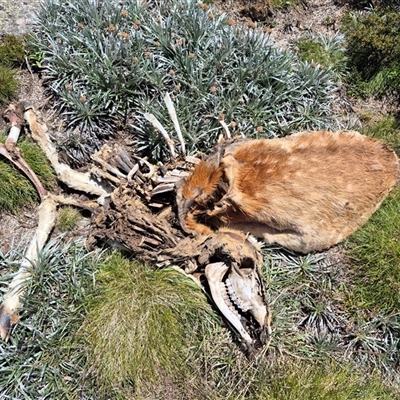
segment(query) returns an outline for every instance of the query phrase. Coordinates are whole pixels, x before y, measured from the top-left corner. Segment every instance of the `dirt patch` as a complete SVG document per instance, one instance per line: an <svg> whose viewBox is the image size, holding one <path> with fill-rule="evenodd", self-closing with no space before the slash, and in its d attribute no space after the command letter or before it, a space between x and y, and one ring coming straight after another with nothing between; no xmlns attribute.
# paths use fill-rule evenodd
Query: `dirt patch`
<svg viewBox="0 0 400 400"><path fill-rule="evenodd" d="M0 0L0 37L6 34L21 35L32 31L37 20L37 11L39 10L40 0L19 1L11 0Z"/></svg>
<svg viewBox="0 0 400 400"><path fill-rule="evenodd" d="M338 32L343 15L349 10L349 6L333 0L304 0L286 10L285 9L272 11L268 4L269 0L260 0L251 2L243 0L236 1L232 0L225 1L221 0L215 2L219 9L226 13L234 19L245 24L254 23L257 28L269 28L271 42L272 41L277 47L286 48L292 43L300 37L308 33L320 33L324 35L332 35Z"/></svg>

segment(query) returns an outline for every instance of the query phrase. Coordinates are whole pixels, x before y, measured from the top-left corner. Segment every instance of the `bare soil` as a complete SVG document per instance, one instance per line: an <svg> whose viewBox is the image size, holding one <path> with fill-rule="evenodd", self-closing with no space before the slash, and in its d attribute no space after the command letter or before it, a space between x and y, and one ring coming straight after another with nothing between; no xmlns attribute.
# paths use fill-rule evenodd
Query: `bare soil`
<svg viewBox="0 0 400 400"><path fill-rule="evenodd" d="M292 6L287 10L284 9L272 11L269 6L270 0L264 0L251 1L243 0L218 0L216 3L219 8L235 19L247 23L251 26L254 22L257 27L263 27L270 28L270 37L272 41L277 47L286 48L291 45L294 41L308 32L316 33L320 33L324 35L331 35L339 31L340 26L340 22L343 16L349 9L346 1L340 2L336 0L300 0L297 5Z"/></svg>

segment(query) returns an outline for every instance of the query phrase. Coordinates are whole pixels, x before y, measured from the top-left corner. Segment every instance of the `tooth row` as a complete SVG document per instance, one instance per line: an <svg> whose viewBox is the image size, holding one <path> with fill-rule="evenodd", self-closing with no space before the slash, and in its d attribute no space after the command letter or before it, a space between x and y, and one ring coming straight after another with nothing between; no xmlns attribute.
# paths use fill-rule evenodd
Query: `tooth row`
<svg viewBox="0 0 400 400"><path fill-rule="evenodd" d="M244 306L244 305L236 294L232 284L229 278L227 278L225 283L226 289L231 299L239 309L240 309L244 312L248 312L248 308Z"/></svg>
<svg viewBox="0 0 400 400"><path fill-rule="evenodd" d="M239 317L239 314L232 303L231 299L227 292L225 285L222 281L220 284L222 297L229 308L235 315Z"/></svg>

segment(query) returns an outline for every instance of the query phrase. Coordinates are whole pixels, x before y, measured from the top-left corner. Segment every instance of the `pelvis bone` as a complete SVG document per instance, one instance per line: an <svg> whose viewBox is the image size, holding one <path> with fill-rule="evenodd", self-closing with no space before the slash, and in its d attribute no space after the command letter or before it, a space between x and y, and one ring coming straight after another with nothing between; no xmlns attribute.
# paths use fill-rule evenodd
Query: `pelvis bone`
<svg viewBox="0 0 400 400"><path fill-rule="evenodd" d="M364 224L396 184L398 177L398 159L395 153L380 141L352 131L329 132L325 131L308 131L277 139L242 140L220 144L208 158L197 165L192 174L178 189L178 209L181 226L187 232L208 234L223 227L227 227L249 233L261 238L268 244L277 244L294 251L304 253L326 249L340 242Z"/></svg>

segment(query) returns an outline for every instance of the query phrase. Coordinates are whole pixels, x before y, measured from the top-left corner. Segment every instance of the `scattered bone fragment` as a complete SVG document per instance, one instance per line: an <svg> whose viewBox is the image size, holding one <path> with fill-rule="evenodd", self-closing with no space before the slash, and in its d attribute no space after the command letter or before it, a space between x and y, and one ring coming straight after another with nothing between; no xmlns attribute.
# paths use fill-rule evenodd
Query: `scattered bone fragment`
<svg viewBox="0 0 400 400"><path fill-rule="evenodd" d="M8 340L12 325L15 320L15 316L18 312L21 306L21 300L26 290L27 283L31 278L33 269L38 261L38 256L48 239L49 235L55 224L56 218L56 213L57 203L50 195L44 198L38 209L38 226L23 259L20 264L20 268L9 285L8 290L4 296L4 300L0 308L0 335L3 340Z"/></svg>
<svg viewBox="0 0 400 400"><path fill-rule="evenodd" d="M51 141L47 127L44 123L38 121L34 108L28 102L21 102L18 106L24 110L24 117L29 126L32 137L41 148L49 160L57 174L58 179L71 188L85 193L95 195L104 198L108 196L110 192L109 187L103 183L95 180L90 173L86 173L75 171L67 165L59 161L59 159L56 148Z"/></svg>
<svg viewBox="0 0 400 400"><path fill-rule="evenodd" d="M176 159L177 155L176 156L175 146L173 141L170 137L165 129L162 125L154 115L149 113L145 113L144 116L149 122L151 122L154 127L155 128L161 133L168 145L170 153L172 159Z"/></svg>
<svg viewBox="0 0 400 400"><path fill-rule="evenodd" d="M186 150L185 143L179 123L177 118L176 111L170 96L168 92L167 92L164 98L164 101L172 121L173 121L174 127L181 145L181 153L184 158L186 154Z"/></svg>
<svg viewBox="0 0 400 400"><path fill-rule="evenodd" d="M20 134L22 122L21 118L18 114L18 110L15 106L11 106L3 112L3 118L9 121L11 127L8 136L4 145L0 143L0 155L6 158L28 177L35 187L40 197L42 197L48 193L34 172L29 166L24 159L21 150L16 145L18 139Z"/></svg>

